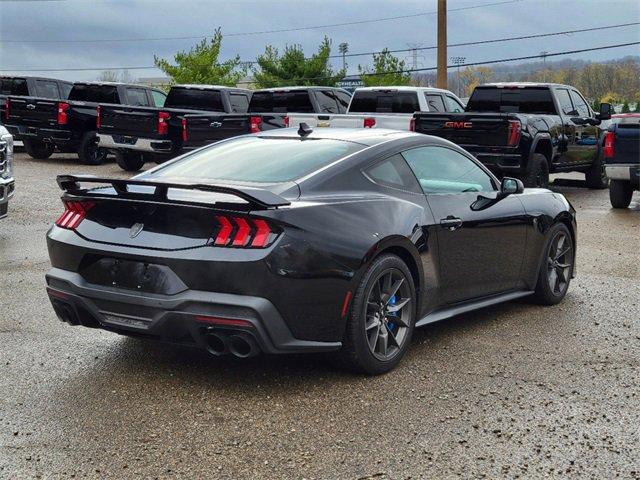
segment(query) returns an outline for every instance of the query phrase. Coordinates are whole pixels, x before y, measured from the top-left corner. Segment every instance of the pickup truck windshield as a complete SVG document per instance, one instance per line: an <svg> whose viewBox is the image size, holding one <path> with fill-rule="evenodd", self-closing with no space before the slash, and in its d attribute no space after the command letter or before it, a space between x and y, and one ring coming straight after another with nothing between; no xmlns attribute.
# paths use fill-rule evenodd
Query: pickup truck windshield
<svg viewBox="0 0 640 480"><path fill-rule="evenodd" d="M69 100L103 103L120 104L117 87L113 85L101 85L75 84L72 88L69 94Z"/></svg>
<svg viewBox="0 0 640 480"><path fill-rule="evenodd" d="M413 113L420 110L418 98L416 92L370 91L356 91L351 101L349 109L349 113Z"/></svg>
<svg viewBox="0 0 640 480"><path fill-rule="evenodd" d="M249 112L258 113L285 113L289 112L296 113L315 113L307 90L298 90L295 91L258 92L254 93L249 104Z"/></svg>
<svg viewBox="0 0 640 480"><path fill-rule="evenodd" d="M492 112L546 114L555 115L556 111L551 92L547 87L538 88L534 87L518 88L479 87L474 90L467 104L466 112Z"/></svg>
<svg viewBox="0 0 640 480"><path fill-rule="evenodd" d="M294 180L325 166L340 158L366 147L361 144L331 139L305 140L286 138L264 138L251 136L218 143L184 156L180 159L163 166L151 173L149 177L175 177L199 179L214 179L234 181L267 183L282 182Z"/></svg>
<svg viewBox="0 0 640 480"><path fill-rule="evenodd" d="M177 88L173 87L169 92L165 102L164 106L168 108L178 108L198 110L221 112L225 111L222 100L222 96L220 90L187 88Z"/></svg>

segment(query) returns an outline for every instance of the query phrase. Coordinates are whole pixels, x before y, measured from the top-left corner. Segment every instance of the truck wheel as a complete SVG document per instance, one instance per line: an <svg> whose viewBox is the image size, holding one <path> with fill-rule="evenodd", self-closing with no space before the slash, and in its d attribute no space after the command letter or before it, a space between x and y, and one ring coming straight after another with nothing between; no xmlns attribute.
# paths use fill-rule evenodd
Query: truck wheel
<svg viewBox="0 0 640 480"><path fill-rule="evenodd" d="M534 154L527 168L527 172L522 180L525 187L544 188L548 188L549 184L549 165L545 156L541 154Z"/></svg>
<svg viewBox="0 0 640 480"><path fill-rule="evenodd" d="M36 140L24 139L23 143L26 153L31 157L35 159L48 159L53 153L56 147L51 143L47 143L40 141Z"/></svg>
<svg viewBox="0 0 640 480"><path fill-rule="evenodd" d="M606 174L605 166L600 154L595 162L592 165L589 170L585 173L585 177L586 183L588 188L593 189L604 189L608 187L609 181Z"/></svg>
<svg viewBox="0 0 640 480"><path fill-rule="evenodd" d="M125 152L116 152L116 162L120 168L126 171L135 172L133 171L138 171L145 165L145 159L142 153L136 152L131 152L127 151Z"/></svg>
<svg viewBox="0 0 640 480"><path fill-rule="evenodd" d="M630 205L633 193L633 188L630 182L621 180L611 180L609 189L610 201L613 208L618 208L622 209L626 208Z"/></svg>
<svg viewBox="0 0 640 480"><path fill-rule="evenodd" d="M107 156L107 150L98 147L98 139L95 131L90 131L84 135L78 149L78 156L83 163L89 165L99 165L103 163Z"/></svg>

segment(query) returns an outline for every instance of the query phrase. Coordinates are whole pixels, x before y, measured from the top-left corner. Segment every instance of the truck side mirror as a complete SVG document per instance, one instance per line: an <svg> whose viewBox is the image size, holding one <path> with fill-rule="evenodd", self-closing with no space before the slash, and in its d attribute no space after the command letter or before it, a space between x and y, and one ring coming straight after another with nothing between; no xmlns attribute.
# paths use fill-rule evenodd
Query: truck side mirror
<svg viewBox="0 0 640 480"><path fill-rule="evenodd" d="M601 103L600 106L599 112L596 117L599 120L607 120L611 118L611 112L612 108L610 103Z"/></svg>

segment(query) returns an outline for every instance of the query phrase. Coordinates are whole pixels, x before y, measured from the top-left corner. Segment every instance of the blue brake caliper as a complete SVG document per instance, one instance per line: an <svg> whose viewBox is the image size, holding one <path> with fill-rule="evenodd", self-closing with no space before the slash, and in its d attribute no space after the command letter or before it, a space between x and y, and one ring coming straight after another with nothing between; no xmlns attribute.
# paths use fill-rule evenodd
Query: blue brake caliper
<svg viewBox="0 0 640 480"><path fill-rule="evenodd" d="M394 332L397 327L397 324L393 321L388 321L387 325L390 331ZM388 300L388 305L395 305L397 300L397 299L396 295L394 295ZM392 312L387 315L391 317L395 317L397 316L397 312Z"/></svg>

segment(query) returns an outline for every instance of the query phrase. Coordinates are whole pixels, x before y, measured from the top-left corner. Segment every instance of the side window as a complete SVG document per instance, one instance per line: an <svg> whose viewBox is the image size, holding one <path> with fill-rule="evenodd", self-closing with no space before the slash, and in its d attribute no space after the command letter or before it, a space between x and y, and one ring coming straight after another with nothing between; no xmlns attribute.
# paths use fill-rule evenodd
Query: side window
<svg viewBox="0 0 640 480"><path fill-rule="evenodd" d="M437 112L444 112L446 111L442 97L440 94L431 94L425 93L425 97L430 111Z"/></svg>
<svg viewBox="0 0 640 480"><path fill-rule="evenodd" d="M73 84L67 83L60 83L59 86L60 91L61 95L60 99L67 99L72 88Z"/></svg>
<svg viewBox="0 0 640 480"><path fill-rule="evenodd" d="M229 97L231 105L231 109L233 113L247 113L249 104L249 99L247 95L243 93L230 93Z"/></svg>
<svg viewBox="0 0 640 480"><path fill-rule="evenodd" d="M56 99L61 98L58 90L58 86L55 81L41 80L36 80L36 87L38 96L45 98Z"/></svg>
<svg viewBox="0 0 640 480"><path fill-rule="evenodd" d="M571 99L576 111L580 117L589 117L591 116L589 108L583 98L575 91L571 90L570 93Z"/></svg>
<svg viewBox="0 0 640 480"><path fill-rule="evenodd" d="M320 109L320 113L329 113L334 114L339 113L338 104L332 92L327 90L316 90L315 93Z"/></svg>
<svg viewBox="0 0 640 480"><path fill-rule="evenodd" d="M401 154L396 154L366 169L365 174L368 178L376 183L381 185L417 193L422 192L416 181L415 177L409 168Z"/></svg>
<svg viewBox="0 0 640 480"><path fill-rule="evenodd" d="M151 90L151 94L154 104L154 106L159 107L163 107L166 99L166 95L163 93L155 90Z"/></svg>
<svg viewBox="0 0 640 480"><path fill-rule="evenodd" d="M464 106L457 100L453 97L449 95L445 95L445 99L447 111L450 112L458 113L460 112L464 112Z"/></svg>
<svg viewBox="0 0 640 480"><path fill-rule="evenodd" d="M128 104L134 106L149 106L148 99L146 94L146 90L142 89L134 88L127 88L127 94Z"/></svg>
<svg viewBox="0 0 640 480"><path fill-rule="evenodd" d="M567 89L556 89L556 95L561 112L565 115L574 115L575 113L573 105L570 98L569 93Z"/></svg>
<svg viewBox="0 0 640 480"><path fill-rule="evenodd" d="M426 146L408 150L402 153L408 164L417 178L425 194L440 194L491 191L495 190L491 177L470 159L461 153L449 148L436 146Z"/></svg>
<svg viewBox="0 0 640 480"><path fill-rule="evenodd" d="M348 93L338 90L333 92L335 93L334 94L338 103L339 109L339 113L344 113L347 111L351 98L351 97Z"/></svg>

